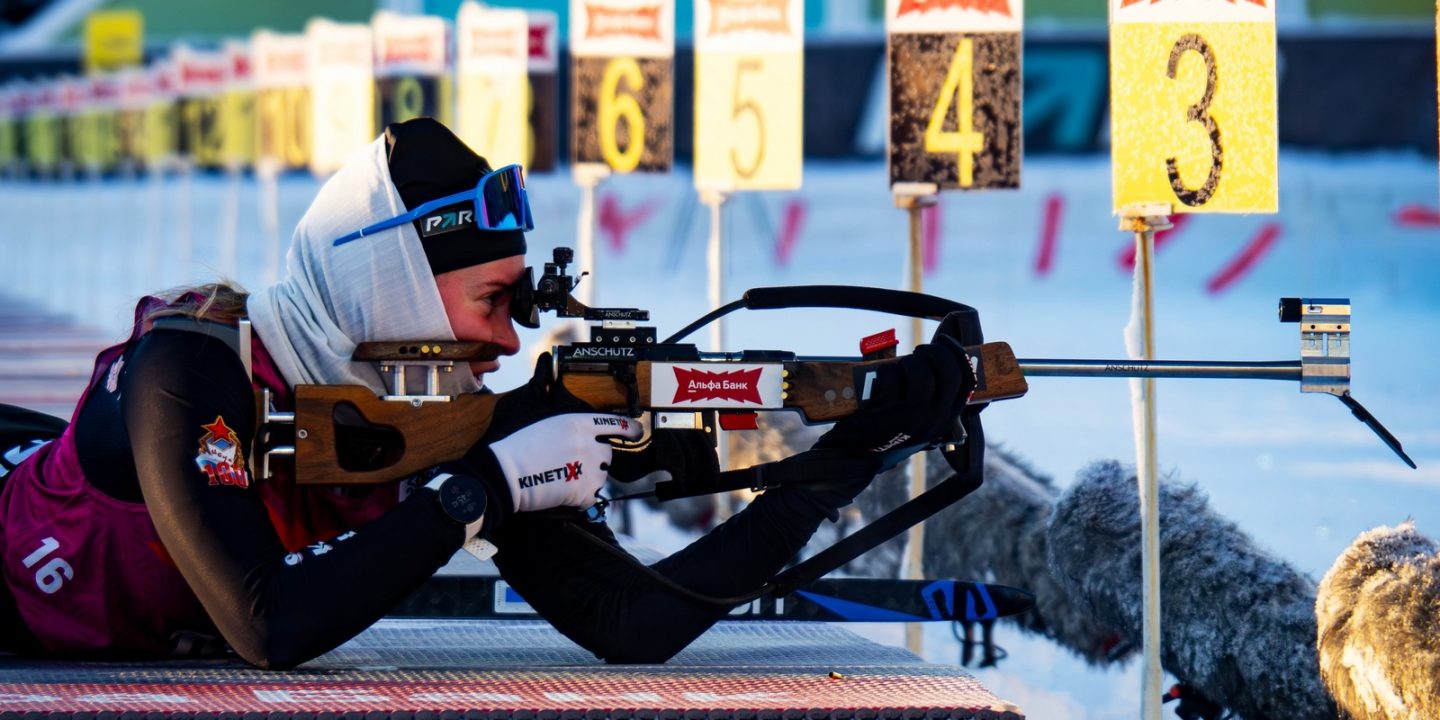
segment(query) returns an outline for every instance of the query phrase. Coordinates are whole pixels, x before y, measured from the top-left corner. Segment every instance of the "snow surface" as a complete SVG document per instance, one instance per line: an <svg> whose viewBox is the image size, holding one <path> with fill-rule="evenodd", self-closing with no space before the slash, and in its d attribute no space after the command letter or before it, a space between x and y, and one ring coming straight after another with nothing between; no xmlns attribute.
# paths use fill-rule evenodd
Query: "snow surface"
<svg viewBox="0 0 1440 720"><path fill-rule="evenodd" d="M1440 230L1434 160L1411 155L1332 156L1286 153L1282 154L1280 215L1191 217L1157 250L1157 355L1168 360L1296 360L1299 328L1275 319L1280 296L1350 297L1354 305L1352 393L1397 435L1421 469L1410 471L1332 397L1300 394L1295 383L1270 381L1158 380L1159 454L1162 471L1198 482L1210 492L1213 507L1317 580L1360 531L1413 518L1421 532L1440 536ZM257 181L224 176L55 183L0 182L0 278L9 293L35 298L122 336L136 294L223 275L256 289L273 277L273 257L319 185L307 176L280 179L278 238L264 230ZM1008 341L1021 358L1125 358L1123 330L1130 313L1131 275L1120 260L1132 243L1111 214L1108 157L1030 159L1021 192L945 195L940 207L938 263L924 289L978 307L989 339ZM727 206L727 298L755 286L813 283L904 287L908 223L887 193L883 163L809 165L803 192L740 195ZM612 227L632 221L623 238L597 232L596 300L603 305L649 308L663 335L706 311L706 215L683 168L673 175L619 177L601 186L598 215ZM1084 463L1106 457L1134 463L1127 382L1109 379L1033 378L1028 397L996 405L985 413L987 433L1065 484ZM996 640L1011 653L998 669L977 672L989 687L1036 718L1132 718L1139 709L1139 662L1117 671L1093 671L1048 643L1001 628ZM756 311L727 321L728 349L778 348L819 355L853 355L859 338L909 321L848 311ZM537 223L529 259L538 266L556 244L573 244L579 195L568 175L531 177ZM1279 237L1253 268L1219 293L1206 290L1223 268L1270 224L1278 224ZM930 624L924 654L932 661L956 663L959 651L947 625ZM1046 204L1062 204L1051 269L1037 272ZM805 208L787 264L777 262L776 234L788 206ZM528 377L527 362L517 357L490 378L492 387L506 389ZM900 626L862 627L870 637L902 645ZM678 534L656 527L639 534L652 545L682 541Z"/></svg>

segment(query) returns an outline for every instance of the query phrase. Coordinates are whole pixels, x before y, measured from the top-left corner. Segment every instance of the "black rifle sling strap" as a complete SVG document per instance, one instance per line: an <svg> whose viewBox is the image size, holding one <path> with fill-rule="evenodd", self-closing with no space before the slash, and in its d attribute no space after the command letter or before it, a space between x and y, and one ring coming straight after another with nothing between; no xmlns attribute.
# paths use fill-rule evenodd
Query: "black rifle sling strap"
<svg viewBox="0 0 1440 720"><path fill-rule="evenodd" d="M981 485L981 477L972 478L958 474L952 476L813 556L779 574L766 585L777 595L786 595L798 588L814 581L916 525L963 498Z"/></svg>
<svg viewBox="0 0 1440 720"><path fill-rule="evenodd" d="M781 573L755 591L741 596L721 598L699 593L679 584L637 560L633 556L574 525L574 514L568 516L569 525L577 534L624 559L644 574L680 595L702 603L731 607L769 594L783 596L826 575L960 500L981 485L982 476L978 472L954 475L815 555ZM810 473L776 471L773 466L781 465L783 460L737 471L729 471L721 475L735 478L768 475L769 487L793 483L806 483ZM953 453L964 453L968 448L944 451L949 462ZM849 459L849 470L854 471L854 459ZM772 466L769 470L759 470L766 466ZM833 481L834 474L825 477ZM742 483L734 489L747 486Z"/></svg>
<svg viewBox="0 0 1440 720"><path fill-rule="evenodd" d="M734 606L771 593L782 596L836 569L939 512L977 489L983 480L983 434L967 439L959 432L942 454L958 473L812 557L784 571L750 594L722 599L698 593L671 580L608 543L575 526L581 536L621 556L657 582L686 597L709 604ZM722 316L738 309L827 308L859 309L942 321L938 332L951 335L966 345L983 344L978 312L970 306L934 296L886 289L848 286L795 286L751 289L739 300L717 308L663 341L672 344ZM786 466L784 460L738 471L721 472L709 489L672 484L663 491L658 484L654 494L662 499L745 488L761 488L799 482L822 488L841 473L855 471L855 459L822 458L809 471L801 464Z"/></svg>

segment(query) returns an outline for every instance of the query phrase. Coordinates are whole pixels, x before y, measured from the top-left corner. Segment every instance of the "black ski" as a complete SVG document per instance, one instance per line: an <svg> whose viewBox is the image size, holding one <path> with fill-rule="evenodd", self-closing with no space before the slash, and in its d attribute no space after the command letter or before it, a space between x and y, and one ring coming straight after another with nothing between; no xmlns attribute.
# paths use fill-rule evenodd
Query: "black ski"
<svg viewBox="0 0 1440 720"><path fill-rule="evenodd" d="M1034 606L1034 597L1030 592L1007 586L956 580L918 580L841 578L818 580L782 598L767 595L732 610L731 620L878 622L981 621L1022 613ZM392 612L393 616L460 617L488 619L534 619L539 615L502 579L491 576L436 575Z"/></svg>

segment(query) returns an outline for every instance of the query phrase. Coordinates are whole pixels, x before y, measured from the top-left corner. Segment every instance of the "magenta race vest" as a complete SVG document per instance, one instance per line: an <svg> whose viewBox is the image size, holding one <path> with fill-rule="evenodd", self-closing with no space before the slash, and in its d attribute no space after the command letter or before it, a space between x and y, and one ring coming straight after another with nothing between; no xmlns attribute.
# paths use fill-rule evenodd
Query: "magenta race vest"
<svg viewBox="0 0 1440 720"><path fill-rule="evenodd" d="M163 545L144 504L116 500L95 489L85 477L75 447L72 425L57 439L41 447L10 474L0 494L0 572L26 624L47 652L61 654L112 652L164 655L175 649L176 634L190 631L214 634L215 628ZM255 482L283 545L291 552L358 526L384 513L399 501L399 492L376 492L354 499L322 486L296 486L288 472L277 472L276 477ZM105 386L113 364L142 335L142 318L162 302L147 297L137 305L135 327L126 343L105 349L97 357L89 384L76 407L76 417L91 393ZM270 388L278 410L291 410L291 392L257 337L251 353L255 388Z"/></svg>

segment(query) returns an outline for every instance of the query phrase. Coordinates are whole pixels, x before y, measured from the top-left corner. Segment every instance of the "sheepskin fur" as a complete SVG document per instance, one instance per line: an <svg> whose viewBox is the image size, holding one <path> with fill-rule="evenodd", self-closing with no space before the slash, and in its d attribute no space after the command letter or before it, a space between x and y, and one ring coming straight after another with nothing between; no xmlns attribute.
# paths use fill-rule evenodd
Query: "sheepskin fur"
<svg viewBox="0 0 1440 720"><path fill-rule="evenodd" d="M993 445L987 447L984 483L975 492L926 522L924 559L927 576L982 580L1026 589L1036 595L1036 607L1029 612L1001 620L1024 631L1048 637L1094 666L1123 660L1133 647L1114 626L1100 621L1056 580L1049 570L1047 528L1059 493L1051 478L1034 470L1013 454ZM931 485L953 474L938 453L932 453L927 462Z"/></svg>
<svg viewBox="0 0 1440 720"><path fill-rule="evenodd" d="M1050 478L1034 471L1012 453L992 445L987 447L984 483L978 490L926 522L923 561L927 577L981 580L1023 588L1037 595L1037 607L1029 612L1000 621L1053 640L1094 665L1124 659L1132 646L1114 628L1099 622L1067 594L1049 573L1046 530L1058 491ZM738 466L780 459L811 446L825 427L808 427L792 414L776 413L760 416L760 432L740 433L731 461ZM840 523L823 525L809 548L820 549L902 504L909 496L909 465L904 464L881 475L843 512ZM851 562L844 570L851 575L869 577L899 577L907 539L902 534ZM938 451L927 455L927 484L931 487L954 475Z"/></svg>
<svg viewBox="0 0 1440 720"><path fill-rule="evenodd" d="M1211 509L1205 494L1193 485L1162 481L1159 498L1162 624L1161 660L1164 667L1205 698L1223 704L1246 719L1332 720L1338 712L1321 681L1315 641L1315 585L1310 579L1255 545L1251 538ZM1086 467L1059 500L1048 531L1051 569L1071 595L1088 605L1096 616L1138 642L1142 632L1141 549L1137 483L1133 472L1110 460Z"/></svg>
<svg viewBox="0 0 1440 720"><path fill-rule="evenodd" d="M1321 582L1315 606L1318 623L1319 664L1326 683L1340 706L1356 720L1415 720L1440 717L1440 556L1436 541L1421 535L1410 521L1395 527L1380 527L1360 535L1337 560Z"/></svg>

